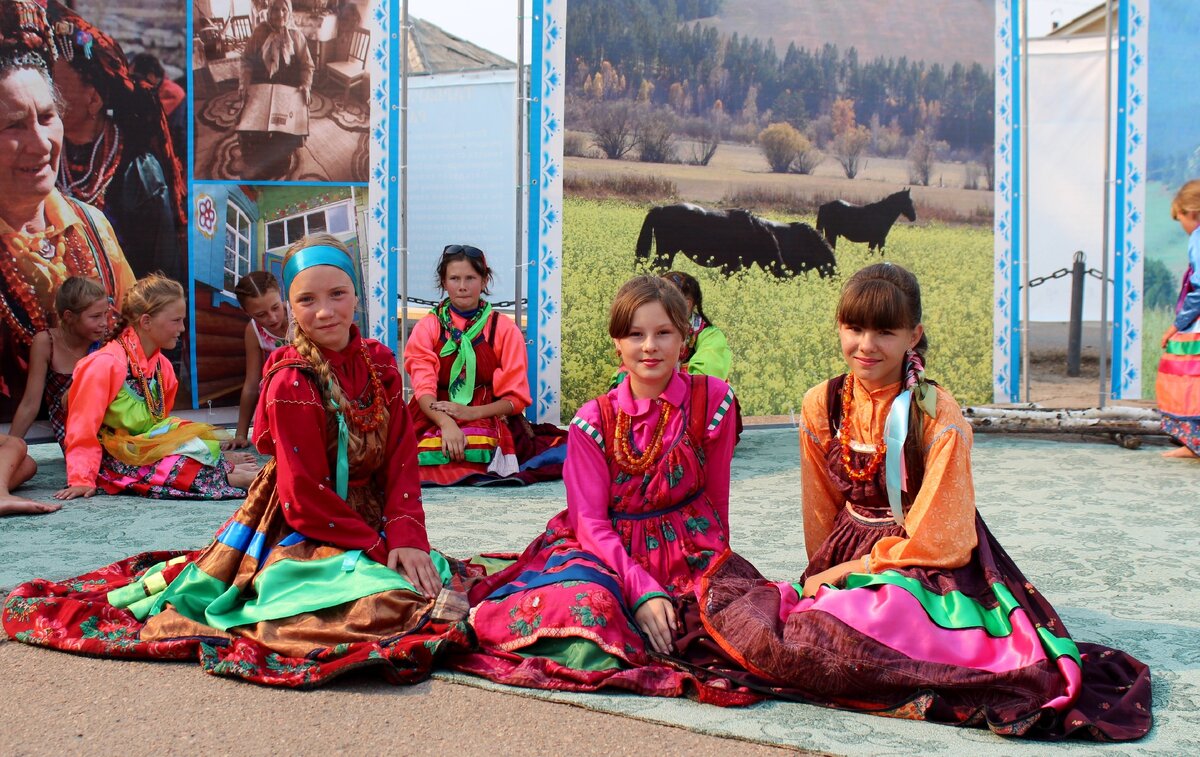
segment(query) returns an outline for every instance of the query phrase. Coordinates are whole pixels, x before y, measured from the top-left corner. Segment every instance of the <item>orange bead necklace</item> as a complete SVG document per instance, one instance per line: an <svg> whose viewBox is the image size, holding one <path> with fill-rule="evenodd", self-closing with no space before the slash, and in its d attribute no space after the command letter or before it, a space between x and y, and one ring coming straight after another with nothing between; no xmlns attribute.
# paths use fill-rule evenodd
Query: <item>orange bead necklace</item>
<svg viewBox="0 0 1200 757"><path fill-rule="evenodd" d="M875 450L863 467L857 468L852 464L850 443L846 429L848 420L851 416L853 405L853 389L855 381L853 374L848 374L844 383L842 394L842 422L836 435L841 448L841 462L846 474L852 481L861 482L873 479L886 454L886 443L882 440L875 446Z"/></svg>
<svg viewBox="0 0 1200 757"><path fill-rule="evenodd" d="M361 342L361 355L366 365L368 371L371 390L371 401L363 407L359 407L357 401L350 402L351 410L351 419L356 427L362 432L368 433L378 428L384 419L386 404L384 388L378 373L367 352L366 343Z"/></svg>
<svg viewBox="0 0 1200 757"><path fill-rule="evenodd" d="M615 433L616 446L615 457L618 467L629 475L643 475L650 467L656 463L662 451L665 430L672 413L672 407L661 400L656 400L660 407L660 415L646 450L639 454L633 449L631 428L632 417L618 408Z"/></svg>

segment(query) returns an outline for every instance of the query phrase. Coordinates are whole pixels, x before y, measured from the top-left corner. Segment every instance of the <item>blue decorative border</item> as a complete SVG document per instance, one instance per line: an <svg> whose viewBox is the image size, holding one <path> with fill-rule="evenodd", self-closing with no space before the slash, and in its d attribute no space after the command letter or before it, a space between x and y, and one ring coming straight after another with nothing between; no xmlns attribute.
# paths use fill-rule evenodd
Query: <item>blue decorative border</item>
<svg viewBox="0 0 1200 757"><path fill-rule="evenodd" d="M371 144L369 180L368 245L368 280L371 284L371 295L367 304L368 334L396 351L398 343L398 290L399 230L402 219L398 217L400 158L398 144L393 145L392 135L399 135L400 125L399 111L401 60L402 51L398 29L402 11L400 0L374 0L371 10L374 27L381 34L373 34L368 64L371 69Z"/></svg>
<svg viewBox="0 0 1200 757"><path fill-rule="evenodd" d="M1020 112L1020 61L1019 31L1014 28L1021 0L996 0L996 48L994 194L994 303L993 392L996 402L1019 402L1021 337L1019 309L1017 305L1020 289L1020 143L1019 134Z"/></svg>
<svg viewBox="0 0 1200 757"><path fill-rule="evenodd" d="M561 414L561 315L563 128L565 111L564 86L566 0L532 0L532 62L530 76L530 143L527 242L528 265L527 286L529 307L527 333L529 349L530 382L534 401L531 413L537 422L559 423Z"/></svg>
<svg viewBox="0 0 1200 757"><path fill-rule="evenodd" d="M1114 210L1114 299L1112 333L1111 393L1116 399L1141 398L1142 305L1145 213L1146 116L1148 22L1144 8L1148 11L1148 0L1126 0L1119 5L1119 32L1116 139L1116 167L1112 206Z"/></svg>

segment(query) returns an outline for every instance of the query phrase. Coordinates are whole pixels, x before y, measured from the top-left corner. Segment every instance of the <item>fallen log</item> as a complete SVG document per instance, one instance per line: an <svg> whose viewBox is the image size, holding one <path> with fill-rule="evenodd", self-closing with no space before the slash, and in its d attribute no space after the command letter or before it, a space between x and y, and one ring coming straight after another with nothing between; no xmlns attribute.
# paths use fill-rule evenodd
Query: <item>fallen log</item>
<svg viewBox="0 0 1200 757"><path fill-rule="evenodd" d="M981 433L1080 434L1106 436L1127 448L1135 448L1141 445L1141 436L1163 436L1160 414L1154 409L1123 407L1081 410L1022 408L965 407L963 412L975 431Z"/></svg>

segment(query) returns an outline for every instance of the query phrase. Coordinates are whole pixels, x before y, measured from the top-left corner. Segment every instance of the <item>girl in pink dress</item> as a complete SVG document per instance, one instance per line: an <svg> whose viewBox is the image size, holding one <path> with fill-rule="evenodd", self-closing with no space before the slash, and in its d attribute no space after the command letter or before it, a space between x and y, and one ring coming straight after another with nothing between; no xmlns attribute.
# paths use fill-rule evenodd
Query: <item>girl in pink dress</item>
<svg viewBox="0 0 1200 757"><path fill-rule="evenodd" d="M607 686L671 697L693 691L706 701L739 705L755 697L708 672L732 666L703 643L695 600L704 569L729 547L728 510L731 459L735 440L732 389L719 378L685 375L676 370L688 331L688 309L678 289L654 276L631 279L619 292L611 308L609 332L628 375L620 385L582 407L569 426L567 461L564 470L568 504L513 564L471 589L472 620L482 651L458 659L458 668L512 685L585 691Z"/></svg>

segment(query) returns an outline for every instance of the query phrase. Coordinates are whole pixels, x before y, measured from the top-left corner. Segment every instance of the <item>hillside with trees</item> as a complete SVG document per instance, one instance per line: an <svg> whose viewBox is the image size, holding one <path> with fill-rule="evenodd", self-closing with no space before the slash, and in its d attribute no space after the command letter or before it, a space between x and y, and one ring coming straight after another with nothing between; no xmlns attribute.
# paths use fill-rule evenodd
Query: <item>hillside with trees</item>
<svg viewBox="0 0 1200 757"><path fill-rule="evenodd" d="M609 158L640 156L642 160L706 163L723 138L753 143L768 127L785 123L796 135L776 127L771 137L794 146L801 162L767 158L778 169L802 172L817 148L837 159L851 179L862 156L908 157L914 183L923 183L920 163L942 158L989 163L994 127L994 73L977 62L944 64L899 56L862 59L856 46L842 47L829 43L812 49L791 44L779 51L773 40L721 32L710 19L747 0L572 0L567 22L568 104L568 125L594 134L593 145ZM691 155L678 155L675 137L689 137ZM862 0L842 0L838 5L857 3L866 9ZM872 19L872 23L886 24L888 19Z"/></svg>

